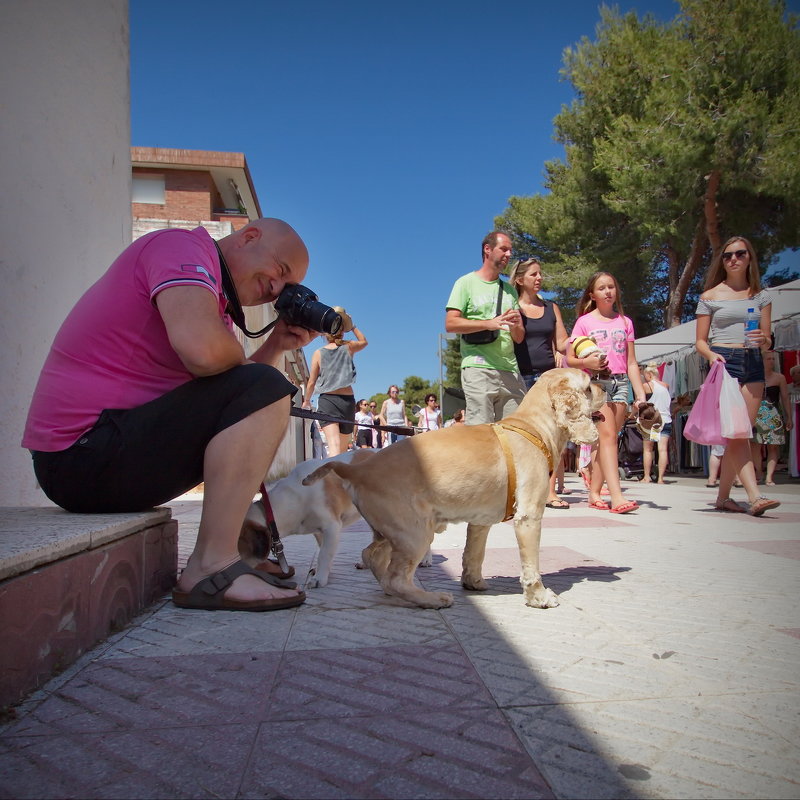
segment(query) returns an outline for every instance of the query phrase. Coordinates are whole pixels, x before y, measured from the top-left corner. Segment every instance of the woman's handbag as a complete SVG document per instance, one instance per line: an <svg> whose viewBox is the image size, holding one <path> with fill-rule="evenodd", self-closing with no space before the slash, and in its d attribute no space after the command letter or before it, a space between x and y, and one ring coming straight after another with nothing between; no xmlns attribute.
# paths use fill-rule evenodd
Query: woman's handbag
<svg viewBox="0 0 800 800"><path fill-rule="evenodd" d="M741 392L738 381L723 368L723 374L719 405L721 432L726 439L750 439L752 435L752 426L746 404Z"/></svg>
<svg viewBox="0 0 800 800"><path fill-rule="evenodd" d="M712 365L689 414L683 432L684 437L699 444L708 445L725 445L726 441L722 434L719 405L722 377L725 372L723 362L716 360Z"/></svg>

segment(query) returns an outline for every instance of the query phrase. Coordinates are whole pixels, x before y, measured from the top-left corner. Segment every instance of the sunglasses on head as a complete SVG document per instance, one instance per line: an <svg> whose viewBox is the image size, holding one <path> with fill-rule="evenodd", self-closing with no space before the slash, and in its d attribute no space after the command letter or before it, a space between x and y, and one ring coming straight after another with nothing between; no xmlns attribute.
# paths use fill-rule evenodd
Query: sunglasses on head
<svg viewBox="0 0 800 800"><path fill-rule="evenodd" d="M744 249L733 251L727 251L722 253L722 257L723 261L728 261L734 256L740 260L745 257L744 256L748 254L748 250Z"/></svg>

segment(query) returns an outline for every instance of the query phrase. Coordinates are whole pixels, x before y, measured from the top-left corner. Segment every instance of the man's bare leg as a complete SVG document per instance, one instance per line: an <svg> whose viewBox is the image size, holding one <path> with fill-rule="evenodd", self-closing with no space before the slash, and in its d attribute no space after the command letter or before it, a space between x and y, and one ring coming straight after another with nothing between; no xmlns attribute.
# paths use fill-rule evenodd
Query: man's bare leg
<svg viewBox="0 0 800 800"><path fill-rule="evenodd" d="M206 449L204 464L204 501L196 546L178 582L178 589L188 592L202 579L239 560L238 540L244 517L275 455L288 425L290 398L286 396L220 432L210 441ZM234 581L224 595L230 599L255 600L292 596L298 591L275 587L251 575L242 575Z"/></svg>

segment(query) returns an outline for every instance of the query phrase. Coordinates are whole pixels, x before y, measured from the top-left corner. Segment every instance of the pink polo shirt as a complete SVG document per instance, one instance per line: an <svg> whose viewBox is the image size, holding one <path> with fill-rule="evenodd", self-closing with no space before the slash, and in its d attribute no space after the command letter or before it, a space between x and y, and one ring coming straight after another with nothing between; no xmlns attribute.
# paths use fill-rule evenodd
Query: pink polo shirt
<svg viewBox="0 0 800 800"><path fill-rule="evenodd" d="M21 446L34 450L58 451L68 448L87 430L91 428L104 409L127 409L139 406L162 395L193 378L170 345L165 326L154 301L157 294L165 288L184 285L205 287L217 297L220 316L232 330L232 322L224 313L226 302L223 295L219 260L214 241L203 227L191 231L172 229L156 231L137 239L117 258L107 271L79 300L58 331L39 378L29 411Z"/></svg>

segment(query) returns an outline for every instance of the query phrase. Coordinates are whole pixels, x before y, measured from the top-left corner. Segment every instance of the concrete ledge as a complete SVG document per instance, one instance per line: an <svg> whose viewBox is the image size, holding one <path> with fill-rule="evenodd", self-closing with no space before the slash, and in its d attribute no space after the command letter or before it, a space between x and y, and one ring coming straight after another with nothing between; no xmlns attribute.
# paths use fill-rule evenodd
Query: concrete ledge
<svg viewBox="0 0 800 800"><path fill-rule="evenodd" d="M177 522L171 519L171 509L160 508L141 513L80 515L53 508L1 508L0 513L0 706L16 703L108 635L126 625L128 621L174 585L177 568Z"/></svg>

